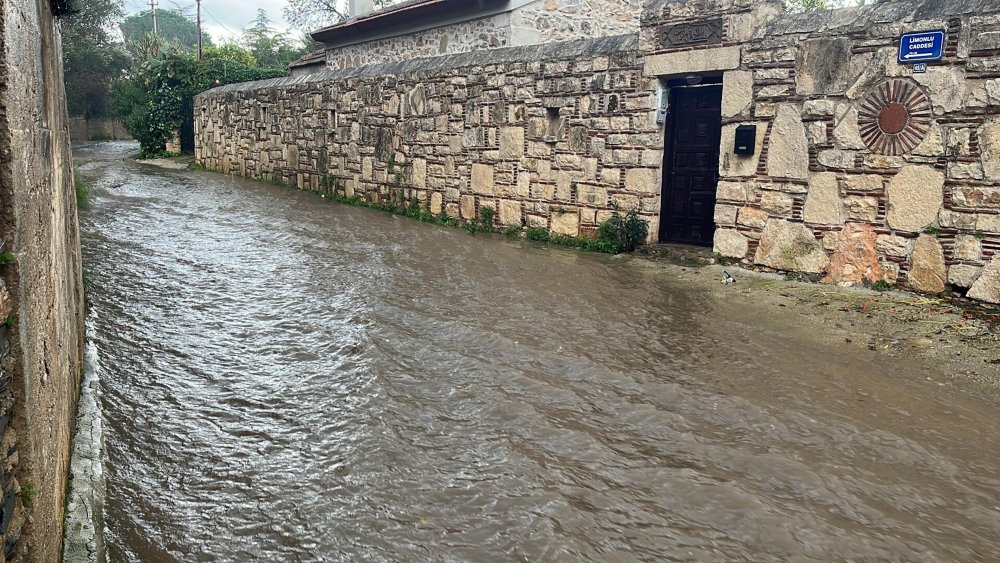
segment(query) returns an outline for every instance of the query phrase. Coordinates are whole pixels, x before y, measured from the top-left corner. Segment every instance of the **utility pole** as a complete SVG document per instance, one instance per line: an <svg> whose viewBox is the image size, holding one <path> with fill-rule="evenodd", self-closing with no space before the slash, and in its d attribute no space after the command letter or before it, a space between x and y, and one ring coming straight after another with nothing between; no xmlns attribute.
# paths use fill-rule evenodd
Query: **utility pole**
<svg viewBox="0 0 1000 563"><path fill-rule="evenodd" d="M198 60L201 61L203 55L202 32L201 4L202 0L196 0L197 6L197 17L198 39Z"/></svg>
<svg viewBox="0 0 1000 563"><path fill-rule="evenodd" d="M156 0L150 0L151 12L152 17L153 33L158 35L158 29L156 15Z"/></svg>

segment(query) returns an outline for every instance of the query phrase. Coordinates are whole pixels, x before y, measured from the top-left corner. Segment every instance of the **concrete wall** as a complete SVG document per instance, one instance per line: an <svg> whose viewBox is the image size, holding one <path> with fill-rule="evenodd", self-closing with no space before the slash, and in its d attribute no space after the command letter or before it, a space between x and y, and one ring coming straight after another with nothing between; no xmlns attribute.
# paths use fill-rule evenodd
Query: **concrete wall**
<svg viewBox="0 0 1000 563"><path fill-rule="evenodd" d="M199 160L230 173L290 180L308 189L330 189L377 199L398 188L438 208L469 219L482 205L497 206L502 223L540 225L565 234L589 235L613 202L639 206L656 234L660 208L664 128L655 123L657 101L672 79L696 75L723 80L722 133L715 240L715 252L760 267L814 274L830 283L898 283L931 293L952 287L984 301L1000 301L1000 113L1000 4L990 0L888 2L862 8L787 16L778 0L649 0L642 15L638 43L631 37L425 59L270 82L230 86L204 93L197 102ZM894 61L900 32L947 29L947 56L922 74ZM734 134L738 125L756 125L757 137L753 156L733 155ZM547 138L547 107L557 108L561 124L554 139Z"/></svg>
<svg viewBox="0 0 1000 563"><path fill-rule="evenodd" d="M418 58L462 53L513 46L523 46L618 35L637 32L641 0L535 0L531 2L517 2L515 9L474 19L452 23L429 29L328 49L327 54L327 68L340 70L364 65L396 62Z"/></svg>
<svg viewBox="0 0 1000 563"><path fill-rule="evenodd" d="M11 319L10 325L1 329L0 394L2 433L0 485L7 498L15 498L14 512L2 535L3 545L12 552L8 560L58 561L60 549L71 431L82 365L83 299L77 218L70 157L59 35L47 2L34 0L1 0L0 7L0 117L0 237L10 260L0 268L0 316ZM31 496L28 508L21 502Z"/></svg>
<svg viewBox="0 0 1000 563"><path fill-rule="evenodd" d="M125 129L121 121L117 119L105 118L97 118L71 117L69 121L69 127L71 140L75 142L98 140L132 140L131 136Z"/></svg>

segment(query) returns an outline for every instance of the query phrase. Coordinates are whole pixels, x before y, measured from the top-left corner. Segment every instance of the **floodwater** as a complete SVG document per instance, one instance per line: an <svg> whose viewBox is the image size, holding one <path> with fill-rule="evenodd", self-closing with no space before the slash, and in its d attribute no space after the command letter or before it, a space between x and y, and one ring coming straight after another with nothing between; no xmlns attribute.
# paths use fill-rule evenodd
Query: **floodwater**
<svg viewBox="0 0 1000 563"><path fill-rule="evenodd" d="M716 303L664 273L624 260L468 233L327 202L311 194L200 172L166 170L122 159L133 144L90 144L77 151L82 173L93 176L92 203L82 220L95 386L101 413L102 491L99 526L109 561L788 561L1000 561L1000 416L995 408L926 383L922 367L820 345L781 319L758 319L737 306Z"/></svg>

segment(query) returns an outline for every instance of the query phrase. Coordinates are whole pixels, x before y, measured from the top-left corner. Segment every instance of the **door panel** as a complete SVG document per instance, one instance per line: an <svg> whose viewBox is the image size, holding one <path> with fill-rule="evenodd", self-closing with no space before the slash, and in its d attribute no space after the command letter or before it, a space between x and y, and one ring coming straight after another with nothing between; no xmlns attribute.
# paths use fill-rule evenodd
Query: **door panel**
<svg viewBox="0 0 1000 563"><path fill-rule="evenodd" d="M722 86L677 87L672 89L664 162L664 183L660 238L664 241L711 246L714 233L714 212L717 186L721 128L721 108Z"/></svg>

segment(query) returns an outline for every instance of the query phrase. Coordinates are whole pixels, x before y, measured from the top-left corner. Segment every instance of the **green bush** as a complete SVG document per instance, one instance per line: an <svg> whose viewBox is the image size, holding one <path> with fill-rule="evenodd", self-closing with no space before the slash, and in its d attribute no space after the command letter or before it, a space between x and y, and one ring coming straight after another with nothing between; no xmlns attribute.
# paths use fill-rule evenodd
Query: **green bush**
<svg viewBox="0 0 1000 563"><path fill-rule="evenodd" d="M550 238L549 232L546 228L540 227L529 227L526 232L526 239L539 242L548 242Z"/></svg>
<svg viewBox="0 0 1000 563"><path fill-rule="evenodd" d="M623 216L615 206L611 217L599 225L597 240L606 252L616 253L633 251L647 239L649 226L648 222L640 218L637 208L633 208Z"/></svg>

